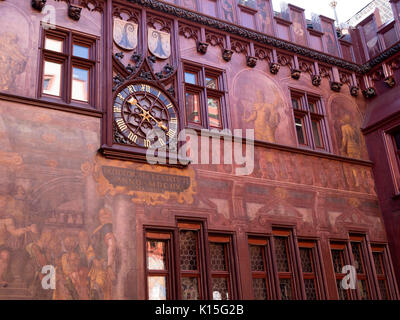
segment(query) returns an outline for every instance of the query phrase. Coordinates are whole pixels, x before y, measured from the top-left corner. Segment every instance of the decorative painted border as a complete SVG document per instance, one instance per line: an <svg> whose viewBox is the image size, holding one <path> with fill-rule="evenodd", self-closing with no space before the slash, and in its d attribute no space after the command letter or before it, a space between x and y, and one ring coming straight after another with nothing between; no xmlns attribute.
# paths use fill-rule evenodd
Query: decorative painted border
<svg viewBox="0 0 400 320"><path fill-rule="evenodd" d="M252 31L233 24L216 19L182 8L167 3L163 3L156 0L126 0L129 2L141 5L158 11L164 13L214 28L245 38L280 49L283 49L296 54L313 59L351 71L363 74L367 73L377 65L400 51L400 43L387 50L365 64L361 65L349 62L333 56L294 44L290 42L267 35L256 31Z"/></svg>

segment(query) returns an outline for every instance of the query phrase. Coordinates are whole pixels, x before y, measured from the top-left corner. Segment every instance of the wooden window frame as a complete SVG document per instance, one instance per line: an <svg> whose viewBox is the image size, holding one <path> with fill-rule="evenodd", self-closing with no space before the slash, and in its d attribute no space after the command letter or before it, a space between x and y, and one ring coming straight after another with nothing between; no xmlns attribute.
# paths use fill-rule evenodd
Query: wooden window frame
<svg viewBox="0 0 400 320"><path fill-rule="evenodd" d="M291 282L292 300L296 300L300 297L297 291L297 271L296 273L297 267L295 263L295 256L296 256L291 239L292 241L292 231L284 229L276 228L278 229L273 229L272 233L273 237L272 238L274 249L273 255L273 259L274 269L276 270L277 292L277 299L283 300L281 295L280 288L280 279L289 279ZM282 272L278 270L276 258L275 239L278 237L284 238L286 239L285 243L286 247L287 258L289 270L288 272Z"/></svg>
<svg viewBox="0 0 400 320"><path fill-rule="evenodd" d="M302 92L295 90L291 90L291 101L293 113L293 118L296 138L297 146L301 148L311 149L322 152L330 152L330 148L327 124L326 123L326 118L325 109L323 105L322 98L318 96L304 92ZM305 138L305 144L301 144L297 135L296 118L301 118L303 125L303 134ZM317 146L313 130L313 121L318 122L318 130L322 146L321 147ZM294 108L293 103L293 99L299 103L299 109ZM310 105L311 100L315 105L316 110L312 111L311 112Z"/></svg>
<svg viewBox="0 0 400 320"><path fill-rule="evenodd" d="M210 259L209 257L210 264L208 268L210 275L210 279L211 283L209 287L209 295L210 299L213 299L212 282L212 278L223 278L227 279L228 291L229 296L228 301L237 299L236 288L236 282L234 276L235 268L235 264L233 259L234 255L234 251L232 241L232 235L209 233L207 241L207 252L209 253ZM211 267L211 255L209 245L211 243L215 243L224 244L225 256L225 262L227 267L227 271L213 271Z"/></svg>
<svg viewBox="0 0 400 320"><path fill-rule="evenodd" d="M96 94L96 88L99 63L97 53L98 41L98 37L60 27L53 29L46 29L41 26L41 37L39 49L40 51L40 62L37 97L46 101L58 103L62 102L74 107L90 109L97 109L98 105L98 98ZM60 63L62 66L60 84L60 96L55 96L43 93L44 69L44 65L45 61ZM72 99L73 67L88 70L88 101L76 100ZM45 49L45 44L46 38L54 39L63 41L63 53ZM73 55L73 44L84 46L89 48L89 54L88 59L83 58Z"/></svg>
<svg viewBox="0 0 400 320"><path fill-rule="evenodd" d="M303 272L301 260L300 263L300 267L301 267L303 283L305 284L304 280L314 280L315 288L316 300L320 300L323 298L321 272L320 273L321 268L319 258L317 247L318 245L316 241L312 240L298 240L298 244L299 252L302 248L305 249L309 249L310 259L312 266L312 272ZM304 296L306 300L307 298L306 292L304 292L305 296Z"/></svg>
<svg viewBox="0 0 400 320"><path fill-rule="evenodd" d="M387 269L388 264L386 260L386 250L385 246L372 244L371 247L373 261L374 271L376 275L377 283L377 290L379 298L379 299L383 300L383 299L379 284L380 281L384 281L386 290L386 294L389 300L393 299L392 298L392 293L389 284L388 274L390 274L390 272L388 272L388 267ZM376 263L374 253L378 253L379 255L379 260L383 273L378 273L376 266Z"/></svg>
<svg viewBox="0 0 400 320"><path fill-rule="evenodd" d="M272 273L271 268L273 264L272 262L271 245L270 246L271 241L269 238L256 236L248 236L248 247L250 252L250 245L262 247L263 260L264 266L264 271L251 271L251 262L249 259L250 265L251 276L252 280L257 279L264 279L266 284L267 296L267 300L272 300L276 295L275 290L273 290L273 282L271 277ZM254 288L253 291L254 293Z"/></svg>
<svg viewBox="0 0 400 320"><path fill-rule="evenodd" d="M183 61L183 72L184 100L185 127L197 130L206 129L218 129L220 130L229 128L228 124L227 105L227 88L225 72L221 70L200 64L187 61ZM201 123L199 124L191 122L187 119L186 100L186 92L199 94L200 98L200 117ZM208 111L208 98L213 98L219 100L219 114L221 126L219 127L211 126L210 123ZM194 73L197 75L197 84L195 85L185 82L185 72ZM207 88L206 77L211 77L217 79L217 89Z"/></svg>
<svg viewBox="0 0 400 320"><path fill-rule="evenodd" d="M145 228L144 234L145 236L144 247L145 257L144 261L145 267L145 279L146 299L149 300L149 292L148 281L149 277L154 276L165 276L167 280L166 287L166 300L170 300L176 298L176 292L174 284L175 282L175 278L173 270L175 265L174 252L174 235L173 230L157 229L149 229ZM167 270L149 270L147 264L148 255L147 248L147 244L148 240L157 240L166 242L166 252Z"/></svg>
<svg viewBox="0 0 400 320"><path fill-rule="evenodd" d="M330 253L332 264L333 269L335 276L336 290L338 299L340 299L340 295L338 291L337 285L337 281L342 281L346 274L342 273L336 273L335 269L332 252L333 250L342 251L341 259L342 261L342 266L350 265L351 264L347 242L342 242L332 241L330 244ZM344 291L347 297L348 298L344 300L353 300L357 297L355 297L355 292L353 292L357 290L350 290L350 289Z"/></svg>

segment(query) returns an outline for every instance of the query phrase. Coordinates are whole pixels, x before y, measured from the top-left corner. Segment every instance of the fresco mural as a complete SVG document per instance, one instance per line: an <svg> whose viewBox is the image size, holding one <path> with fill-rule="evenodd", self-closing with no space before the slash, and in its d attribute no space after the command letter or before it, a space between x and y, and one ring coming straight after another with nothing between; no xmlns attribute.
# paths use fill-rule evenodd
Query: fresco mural
<svg viewBox="0 0 400 320"><path fill-rule="evenodd" d="M252 71L242 71L235 77L233 86L234 101L233 105L238 107L235 111L236 123L235 121L236 128L255 129L255 140L277 143L283 143L290 144L291 140L287 132L288 122L288 117L285 111L286 104L283 98L283 95L277 85L265 74L260 71L250 70Z"/></svg>
<svg viewBox="0 0 400 320"><path fill-rule="evenodd" d="M234 13L232 3L233 0L222 0L221 2L222 14L224 19L230 22L234 22Z"/></svg>
<svg viewBox="0 0 400 320"><path fill-rule="evenodd" d="M258 11L257 15L260 22L260 30L265 33L269 34L273 34L271 20L269 12L270 10L270 5L268 1L269 0L257 0L257 5Z"/></svg>
<svg viewBox="0 0 400 320"><path fill-rule="evenodd" d="M296 43L300 45L306 46L307 44L306 31L304 26L303 15L303 14L294 10L291 10L291 17L293 25L293 29L295 40Z"/></svg>

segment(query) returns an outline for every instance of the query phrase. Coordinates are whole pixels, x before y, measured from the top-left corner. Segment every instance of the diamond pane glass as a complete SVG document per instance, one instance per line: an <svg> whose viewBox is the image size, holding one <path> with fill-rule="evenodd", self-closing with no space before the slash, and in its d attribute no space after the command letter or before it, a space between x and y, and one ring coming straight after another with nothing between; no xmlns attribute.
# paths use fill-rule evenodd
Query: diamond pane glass
<svg viewBox="0 0 400 320"><path fill-rule="evenodd" d="M369 299L369 295L367 287L367 283L366 280L358 280L358 284L359 292L361 299L362 300L367 300Z"/></svg>
<svg viewBox="0 0 400 320"><path fill-rule="evenodd" d="M229 300L229 298L228 279L224 278L212 278L212 286L213 296L213 300Z"/></svg>
<svg viewBox="0 0 400 320"><path fill-rule="evenodd" d="M180 252L181 270L186 271L190 271L197 270L198 263L197 262L197 233L193 231L188 231L184 230L180 232Z"/></svg>
<svg viewBox="0 0 400 320"><path fill-rule="evenodd" d="M379 252L373 252L373 255L376 272L379 275L383 275L384 273L384 269L382 264L383 258L383 253Z"/></svg>
<svg viewBox="0 0 400 320"><path fill-rule="evenodd" d="M343 263L343 250L332 250L332 256L335 273L342 273Z"/></svg>
<svg viewBox="0 0 400 320"><path fill-rule="evenodd" d="M280 279L279 283L280 287L281 297L282 300L292 300L292 283L290 279Z"/></svg>
<svg viewBox="0 0 400 320"><path fill-rule="evenodd" d="M378 280L379 288L381 294L381 298L384 300L388 300L389 299L388 294L386 282L385 280L381 279L382 280Z"/></svg>
<svg viewBox="0 0 400 320"><path fill-rule="evenodd" d="M287 244L287 238L283 237L275 237L275 245L276 259L278 270L278 272L290 272L288 259Z"/></svg>
<svg viewBox="0 0 400 320"><path fill-rule="evenodd" d="M359 243L354 243L354 241L351 245L355 263L355 268L356 266L357 273L364 274L363 261L361 249L361 244Z"/></svg>
<svg viewBox="0 0 400 320"><path fill-rule="evenodd" d="M317 297L315 283L314 279L305 279L304 282L306 294L307 300L317 300Z"/></svg>
<svg viewBox="0 0 400 320"><path fill-rule="evenodd" d="M198 278L190 277L184 277L181 279L182 299L185 300L198 300L200 299L199 288Z"/></svg>
<svg viewBox="0 0 400 320"><path fill-rule="evenodd" d="M308 248L300 248L300 255L302 267L302 271L305 273L313 273L313 266L311 257L312 253L312 249Z"/></svg>
<svg viewBox="0 0 400 320"><path fill-rule="evenodd" d="M212 271L227 271L226 257L225 254L225 244L217 243L210 243L209 246L210 250L211 266Z"/></svg>
<svg viewBox="0 0 400 320"><path fill-rule="evenodd" d="M257 278L253 279L253 284L254 298L257 300L267 300L268 298L266 282L266 280L262 278Z"/></svg>
<svg viewBox="0 0 400 320"><path fill-rule="evenodd" d="M148 241L147 242L147 266L148 270L166 270L166 244L164 241L150 240Z"/></svg>
<svg viewBox="0 0 400 320"><path fill-rule="evenodd" d="M249 246L250 254L251 270L254 271L265 271L265 269L263 253L264 248L261 246L253 245L251 245Z"/></svg>
<svg viewBox="0 0 400 320"><path fill-rule="evenodd" d="M339 296L339 300L349 300L349 297L346 290L342 287L342 280L338 280L336 281L337 283L337 287Z"/></svg>

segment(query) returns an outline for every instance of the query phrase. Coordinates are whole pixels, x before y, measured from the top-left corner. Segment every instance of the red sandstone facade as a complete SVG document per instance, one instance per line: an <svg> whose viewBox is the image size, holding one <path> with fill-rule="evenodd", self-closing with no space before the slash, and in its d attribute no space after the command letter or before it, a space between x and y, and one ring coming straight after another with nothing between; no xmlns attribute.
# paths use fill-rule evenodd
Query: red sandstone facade
<svg viewBox="0 0 400 320"><path fill-rule="evenodd" d="M399 154L396 143L396 129L400 122L396 82L398 78L399 2L392 1L395 20L381 26L378 12L363 21L345 37L338 38L333 20L323 16L308 25L302 9L291 5L275 16L269 0L239 1L72 0L54 1L5 0L0 2L0 157L0 299L398 299L400 252L398 237ZM145 162L147 139L144 134L152 125L166 132L170 142L181 129L189 128L198 134L203 129L254 129L254 170L247 175L237 175L240 164L185 164L150 165ZM45 290L42 286L42 268L46 265L55 266L56 289ZM344 291L341 280L347 275L344 266L354 266L357 272L356 289ZM190 150L196 150L196 144L190 139ZM223 154L226 139L219 148Z"/></svg>

